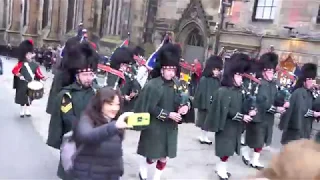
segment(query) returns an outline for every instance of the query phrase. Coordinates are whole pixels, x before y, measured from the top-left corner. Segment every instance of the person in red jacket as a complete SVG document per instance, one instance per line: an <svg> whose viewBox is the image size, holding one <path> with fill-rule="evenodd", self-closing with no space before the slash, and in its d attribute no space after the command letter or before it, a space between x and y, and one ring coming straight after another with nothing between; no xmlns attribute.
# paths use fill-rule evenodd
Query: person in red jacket
<svg viewBox="0 0 320 180"><path fill-rule="evenodd" d="M31 114L29 110L29 106L31 105L31 101L28 96L27 94L28 90L28 86L27 88L28 83L34 80L45 80L45 78L40 69L39 65L32 61L32 59L35 55L33 52L33 41L31 40L26 40L22 42L21 42L18 48L18 62L13 69L12 72L14 76L14 88L16 89L15 102L15 103L20 105L21 106L20 117L22 118L26 116L30 118Z"/></svg>

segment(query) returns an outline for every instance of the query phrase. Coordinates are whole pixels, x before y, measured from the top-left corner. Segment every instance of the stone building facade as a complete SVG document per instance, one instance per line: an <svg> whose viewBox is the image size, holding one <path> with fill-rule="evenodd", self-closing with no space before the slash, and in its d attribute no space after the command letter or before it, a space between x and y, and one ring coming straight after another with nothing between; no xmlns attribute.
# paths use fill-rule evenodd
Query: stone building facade
<svg viewBox="0 0 320 180"><path fill-rule="evenodd" d="M188 62L198 57L202 62L211 54L216 40L216 27L221 18L221 1L228 1L232 7L227 7L218 45L219 48L223 47L228 50L238 49L254 56L263 53L272 45L280 56L281 60L285 60L290 55L297 63L313 62L318 63L320 55L318 51L320 44L320 13L319 8L320 0L187 0L1 0L0 5L0 44L10 43L15 46L25 38L33 38L38 46L45 44L63 43L68 37L75 35L75 29L81 21L89 31L91 40L98 44L101 52L108 54L130 33L130 42L133 44L144 45L146 49L151 44L155 47L160 44L164 34L168 31L172 32L175 41L181 44L183 51L183 56Z"/></svg>

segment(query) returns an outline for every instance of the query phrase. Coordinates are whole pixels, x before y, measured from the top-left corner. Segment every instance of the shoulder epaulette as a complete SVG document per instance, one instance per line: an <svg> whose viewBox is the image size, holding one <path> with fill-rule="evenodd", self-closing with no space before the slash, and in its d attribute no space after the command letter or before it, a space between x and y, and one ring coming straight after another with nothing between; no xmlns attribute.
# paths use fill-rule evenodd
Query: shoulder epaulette
<svg viewBox="0 0 320 180"><path fill-rule="evenodd" d="M72 97L70 93L71 92L66 92L63 97L62 99L61 108L60 108L63 113L68 113L72 108Z"/></svg>

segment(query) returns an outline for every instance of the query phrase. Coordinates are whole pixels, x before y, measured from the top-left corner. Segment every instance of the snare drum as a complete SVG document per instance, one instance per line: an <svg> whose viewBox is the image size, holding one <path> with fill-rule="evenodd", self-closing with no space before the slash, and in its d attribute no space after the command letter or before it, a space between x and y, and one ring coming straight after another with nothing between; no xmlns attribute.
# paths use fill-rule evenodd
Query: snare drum
<svg viewBox="0 0 320 180"><path fill-rule="evenodd" d="M44 86L41 82L37 81L32 81L28 83L28 94L29 98L33 100L37 99L41 99L43 97L44 93Z"/></svg>

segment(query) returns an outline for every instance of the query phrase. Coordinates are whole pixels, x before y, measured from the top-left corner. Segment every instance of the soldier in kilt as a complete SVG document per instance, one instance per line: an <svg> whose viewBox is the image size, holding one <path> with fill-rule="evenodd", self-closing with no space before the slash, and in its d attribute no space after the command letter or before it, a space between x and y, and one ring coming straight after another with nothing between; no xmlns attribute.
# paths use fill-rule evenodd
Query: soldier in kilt
<svg viewBox="0 0 320 180"><path fill-rule="evenodd" d="M316 119L320 117L320 111L317 104L312 92L314 87L314 83L317 73L317 65L312 63L307 63L301 68L301 72L295 85L292 93L290 99L290 106L282 117L280 123L279 127L283 132L281 142L284 145L292 141L302 139L310 139L312 130L313 123Z"/></svg>
<svg viewBox="0 0 320 180"><path fill-rule="evenodd" d="M181 104L181 94L179 94L180 90L173 79L176 78L176 72L178 72L181 51L180 46L169 43L164 45L158 52L158 56L156 60L156 66L153 71L153 78L149 80L140 93L135 104L134 111L137 112L148 112L151 114L151 118L149 127L141 131L137 153L145 158L140 167L139 174L141 180L146 180L148 174L147 170L150 165L156 163L156 170L153 179L156 180L160 180L161 175L167 164L167 158L175 158L177 154L178 126L182 119L183 115L187 114L190 108L190 104L189 100L186 104Z"/></svg>
<svg viewBox="0 0 320 180"><path fill-rule="evenodd" d="M262 73L261 84L260 84L257 96L257 108L258 112L251 122L247 124L246 129L246 136L245 141L248 147L253 150L252 156L250 158L250 151L243 151L242 159L245 164L250 166L259 170L264 167L259 160L262 149L265 144L269 146L271 143L273 131L274 119L274 113L282 113L285 111L285 107L279 106L275 106L275 102L277 90L276 83L273 79L274 75L278 62L278 57L274 52L269 52L262 55L259 62ZM288 108L288 102L284 105Z"/></svg>
<svg viewBox="0 0 320 180"><path fill-rule="evenodd" d="M210 100L213 94L220 86L220 74L223 66L223 62L221 57L217 56L211 56L210 58L206 60L206 62L204 70L197 89L195 93L194 99L193 104L194 102L194 107L198 109L196 124L197 127L201 128L202 132L201 136L199 138L200 143L203 144L212 144L212 140L211 142L208 137L208 132L204 125L208 110L210 107Z"/></svg>
<svg viewBox="0 0 320 180"><path fill-rule="evenodd" d="M242 76L248 64L249 56L241 53L237 53L232 55L225 68L222 77L221 86L214 95L212 101L212 105L210 109L206 118L205 125L209 131L215 132L215 152L216 156L220 158L220 162L218 162L216 168L216 172L219 178L223 180L227 180L231 175L227 170L227 162L230 156L233 156L234 153L240 154L241 140L240 142L242 132L244 127L244 123L250 122L253 116L255 116L256 112L255 110L250 110L248 114L244 114L243 105L243 98L244 94L242 92Z"/></svg>

